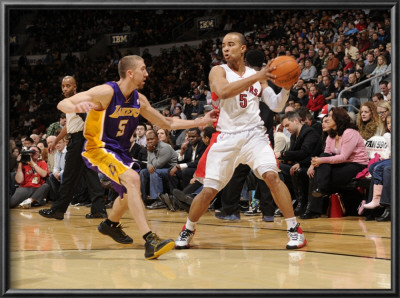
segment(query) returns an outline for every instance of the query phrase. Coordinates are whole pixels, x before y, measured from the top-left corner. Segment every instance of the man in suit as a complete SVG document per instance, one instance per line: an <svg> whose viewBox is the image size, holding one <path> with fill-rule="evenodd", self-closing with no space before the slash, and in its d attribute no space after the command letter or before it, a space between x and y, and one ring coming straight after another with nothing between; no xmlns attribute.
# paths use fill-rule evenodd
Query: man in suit
<svg viewBox="0 0 400 298"><path fill-rule="evenodd" d="M180 152L178 159L178 163L170 170L169 174L169 179L170 191L172 192L173 189L178 188L181 190L187 186L190 182L197 167L198 162L207 147L201 139L201 131L197 128L190 128L187 133L188 135L188 141L182 144Z"/></svg>
<svg viewBox="0 0 400 298"><path fill-rule="evenodd" d="M276 157L280 162L279 167L284 177L285 183L288 187L292 189L298 203L294 211L296 216L302 215L306 211L307 199L307 191L308 181L307 170L311 163L311 157L316 156L322 151L322 142L321 138L316 131L312 127L303 124L300 115L296 112L287 112L282 118L281 123L291 134L291 140L289 150L276 153Z"/></svg>

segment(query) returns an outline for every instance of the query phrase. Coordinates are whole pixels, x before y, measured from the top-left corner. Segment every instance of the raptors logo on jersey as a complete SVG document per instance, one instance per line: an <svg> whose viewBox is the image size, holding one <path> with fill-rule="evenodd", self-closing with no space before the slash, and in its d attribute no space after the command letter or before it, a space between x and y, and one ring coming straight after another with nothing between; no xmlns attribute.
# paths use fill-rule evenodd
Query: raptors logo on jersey
<svg viewBox="0 0 400 298"><path fill-rule="evenodd" d="M264 124L259 114L259 97L261 94L261 84L257 82L241 93L233 98L223 99L218 98L218 95L212 92L212 107L220 109L219 118L215 130L228 133L249 130ZM226 78L229 83L237 81L248 77L254 74L256 71L250 68L246 67L246 71L242 77L227 66L229 65L224 64L216 67L223 67L226 73Z"/></svg>

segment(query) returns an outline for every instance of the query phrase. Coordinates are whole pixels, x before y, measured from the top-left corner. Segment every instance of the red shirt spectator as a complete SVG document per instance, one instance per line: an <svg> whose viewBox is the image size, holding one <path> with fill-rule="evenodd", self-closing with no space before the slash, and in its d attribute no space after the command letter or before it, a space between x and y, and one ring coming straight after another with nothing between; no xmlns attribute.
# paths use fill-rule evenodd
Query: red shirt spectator
<svg viewBox="0 0 400 298"><path fill-rule="evenodd" d="M311 111L313 112L317 112L321 110L326 103L325 104L325 99L323 95L321 94L319 94L317 87L313 86L310 89L309 96L309 100L306 107Z"/></svg>

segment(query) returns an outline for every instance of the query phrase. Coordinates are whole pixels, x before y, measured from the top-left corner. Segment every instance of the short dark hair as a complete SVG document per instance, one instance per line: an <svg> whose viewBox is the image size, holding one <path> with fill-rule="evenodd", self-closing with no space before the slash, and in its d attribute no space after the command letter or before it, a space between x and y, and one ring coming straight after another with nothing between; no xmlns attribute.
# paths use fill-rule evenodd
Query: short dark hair
<svg viewBox="0 0 400 298"><path fill-rule="evenodd" d="M30 137L26 137L25 140L30 142L33 143L34 143L34 140Z"/></svg>
<svg viewBox="0 0 400 298"><path fill-rule="evenodd" d="M312 115L310 111L309 111L307 107L304 106L300 107L297 111L297 112L299 115L302 121L304 121L307 119L305 118L312 119Z"/></svg>
<svg viewBox="0 0 400 298"><path fill-rule="evenodd" d="M245 60L248 66L252 68L255 67L259 68L261 69L265 60L265 55L262 51L258 50L250 50L245 53Z"/></svg>
<svg viewBox="0 0 400 298"><path fill-rule="evenodd" d="M211 139L213 133L216 132L215 128L211 126L206 126L203 130L203 136L206 137L210 138Z"/></svg>
<svg viewBox="0 0 400 298"><path fill-rule="evenodd" d="M153 133L158 140L158 135L156 131L154 129L150 129L146 131L146 135L150 133Z"/></svg>
<svg viewBox="0 0 400 298"><path fill-rule="evenodd" d="M200 129L197 127L191 127L193 128L189 128L188 131L188 132L193 131L195 131L199 137L201 134Z"/></svg>
<svg viewBox="0 0 400 298"><path fill-rule="evenodd" d="M293 121L295 119L299 119L297 120L301 121L301 118L299 114L295 111L288 111L290 112L286 112L281 119L281 123L282 123L284 119L288 119L288 121Z"/></svg>
<svg viewBox="0 0 400 298"><path fill-rule="evenodd" d="M383 94L379 93L374 93L376 94L372 94L374 95L370 98L375 97L376 97L380 100L384 100L384 98Z"/></svg>
<svg viewBox="0 0 400 298"><path fill-rule="evenodd" d="M142 126L143 126L145 131L147 130L147 127L145 123L141 122L142 123L138 123L137 126L137 127Z"/></svg>

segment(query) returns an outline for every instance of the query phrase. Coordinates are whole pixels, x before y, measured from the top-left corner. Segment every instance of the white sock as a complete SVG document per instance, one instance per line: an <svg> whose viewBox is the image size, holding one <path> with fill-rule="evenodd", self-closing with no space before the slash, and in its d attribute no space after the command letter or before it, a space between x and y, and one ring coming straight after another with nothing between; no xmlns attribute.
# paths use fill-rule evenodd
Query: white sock
<svg viewBox="0 0 400 298"><path fill-rule="evenodd" d="M195 229L196 222L193 222L189 220L191 219L187 218L187 221L185 227L191 231L194 231Z"/></svg>
<svg viewBox="0 0 400 298"><path fill-rule="evenodd" d="M288 230L290 230L290 229L295 227L297 224L297 222L296 217L291 217L293 218L287 218L285 219L287 226Z"/></svg>

